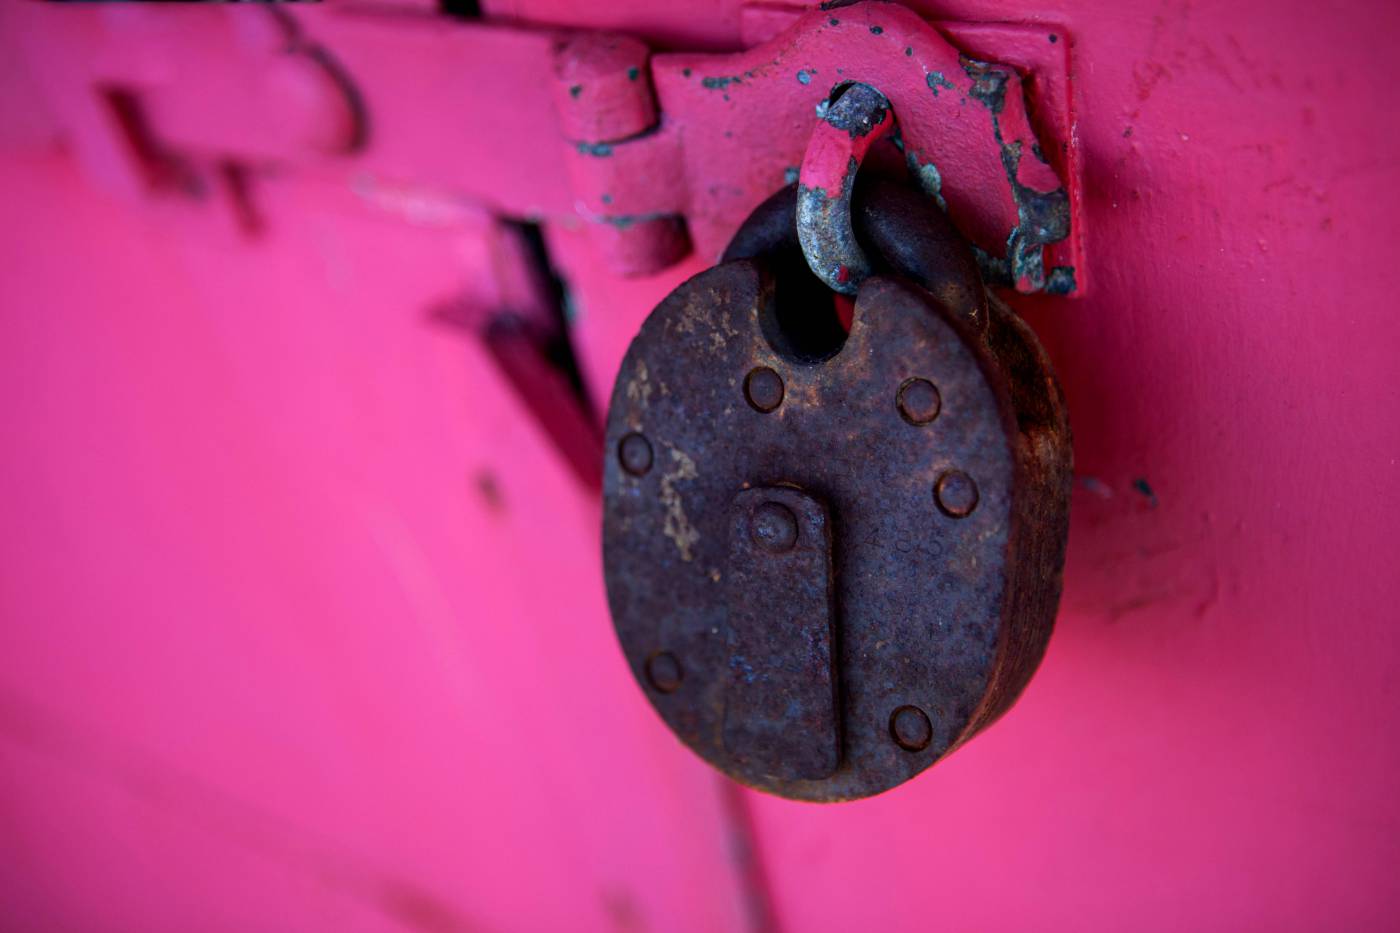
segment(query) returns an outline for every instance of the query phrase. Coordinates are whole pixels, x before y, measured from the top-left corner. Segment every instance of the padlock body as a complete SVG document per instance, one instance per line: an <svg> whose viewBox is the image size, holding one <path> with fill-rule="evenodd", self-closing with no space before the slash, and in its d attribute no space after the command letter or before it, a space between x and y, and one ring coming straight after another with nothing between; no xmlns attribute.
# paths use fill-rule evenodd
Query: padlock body
<svg viewBox="0 0 1400 933"><path fill-rule="evenodd" d="M806 363L778 352L774 277L762 261L736 260L702 273L679 287L647 319L621 367L608 412L604 550L608 595L618 635L633 672L661 716L685 743L721 770L752 786L803 800L840 800L878 794L926 768L1006 710L1038 664L1053 624L1063 562L1070 473L1069 435L1060 393L1042 351L1024 325L996 301L979 322L898 276L869 279L860 289L848 338L833 357ZM762 489L795 490L802 502L775 503L790 514L771 530ZM825 516L826 551L818 540L808 500Z"/></svg>

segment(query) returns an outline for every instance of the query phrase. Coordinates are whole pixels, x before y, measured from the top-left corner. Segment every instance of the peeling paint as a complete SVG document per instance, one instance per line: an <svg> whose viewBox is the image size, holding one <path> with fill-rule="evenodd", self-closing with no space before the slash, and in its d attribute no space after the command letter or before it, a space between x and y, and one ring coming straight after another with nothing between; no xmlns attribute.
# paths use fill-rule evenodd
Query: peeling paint
<svg viewBox="0 0 1400 933"><path fill-rule="evenodd" d="M933 71L928 73L926 80L927 85L936 98L938 96L941 88L949 90L955 90L955 85L945 77L941 71Z"/></svg>
<svg viewBox="0 0 1400 933"><path fill-rule="evenodd" d="M1057 266L1048 280L1044 266L1044 245L1062 240L1069 235L1070 223L1068 194L1061 187L1044 193L1024 185L1019 181L1019 168L1023 154L1021 140L1005 141L1000 125L1009 75L1003 68L963 57L963 68L973 82L969 94L990 111L994 136L1000 149L1002 163L1017 207L1018 221L1008 236L1005 260L997 260L978 250L978 261L991 282L1009 285L1028 284L1032 289L1047 291L1053 294L1069 294L1076 286L1073 268ZM1045 162L1036 146L1031 155Z"/></svg>
<svg viewBox="0 0 1400 933"><path fill-rule="evenodd" d="M964 70L973 82L969 94L984 105L995 116L999 116L1004 108L1008 74L1002 69L992 65L963 57L961 60Z"/></svg>
<svg viewBox="0 0 1400 933"><path fill-rule="evenodd" d="M627 229L637 224L672 218L677 215L666 212L652 212L639 214L602 215L590 217L593 221L610 225L618 229Z"/></svg>
<svg viewBox="0 0 1400 933"><path fill-rule="evenodd" d="M1070 266L1056 266L1051 269L1043 290L1046 294L1062 296L1074 293L1078 289L1075 269Z"/></svg>
<svg viewBox="0 0 1400 933"><path fill-rule="evenodd" d="M836 129L849 133L853 139L866 136L878 128L884 129L885 120L889 110L887 103L877 107L837 107L829 97L824 108L819 106L818 116ZM849 88L864 86L855 84L845 86Z"/></svg>
<svg viewBox="0 0 1400 933"><path fill-rule="evenodd" d="M919 164L917 157L911 154L907 160L911 174L916 178L922 190L936 201L940 208L946 213L947 209L947 204L942 192L942 177L935 164L931 162Z"/></svg>

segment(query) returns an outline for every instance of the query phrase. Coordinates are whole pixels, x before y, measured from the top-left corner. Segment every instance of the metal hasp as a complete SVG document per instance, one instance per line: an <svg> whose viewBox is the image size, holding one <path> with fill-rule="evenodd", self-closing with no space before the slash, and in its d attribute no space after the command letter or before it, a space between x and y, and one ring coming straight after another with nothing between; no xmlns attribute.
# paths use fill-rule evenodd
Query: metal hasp
<svg viewBox="0 0 1400 933"><path fill-rule="evenodd" d="M525 16L504 20L365 15L380 3L305 4L247 15L233 7L210 5L118 16L19 4L32 65L79 164L92 180L130 199L221 204L249 236L257 234L265 182L310 172L394 212L426 196L569 229L584 223L596 258L618 275L650 276L694 253L710 261L759 200L796 175L810 141L812 117L844 83L876 86L900 116L899 143L910 173L976 249L988 282L1022 291L1077 295L1087 291L1081 149L1072 99L1072 44L1058 27L1042 23L931 21L893 2L859 2L806 11L800 4L739 3L741 52L655 51L637 36L550 29ZM388 64L402 59L420 63L410 70Z"/></svg>
<svg viewBox="0 0 1400 933"><path fill-rule="evenodd" d="M626 355L610 402L605 470L604 557L609 600L622 648L651 702L682 740L710 763L746 784L798 800L835 801L879 794L922 771L1000 716L1020 693L1042 656L1057 607L1067 528L1071 467L1068 423L1057 381L1033 333L983 288L968 247L922 193L897 183L863 179L856 187L853 227L875 267L857 291L849 332L816 325L832 295L806 269L796 237L796 185L774 195L740 230L722 264L683 283L652 312Z"/></svg>
<svg viewBox="0 0 1400 933"><path fill-rule="evenodd" d="M931 201L937 202L976 251L988 282L1028 293L1072 294L1084 286L1078 191L1066 109L1048 107L1055 95L1038 77L1035 101L1027 93L1037 55L1065 51L1052 31L1031 41L1021 27L981 27L943 23L937 28L896 3L861 2L803 14L763 45L729 56L670 54L653 56L652 68L659 106L687 135L679 153L687 179L705 179L706 185L692 184L686 215L692 238L703 255L718 229L726 238L755 204L753 192L774 190L786 173L795 174L809 150L812 116L828 115L834 90L855 82L879 89L899 117L898 143L911 176ZM722 133L697 133L695 126L722 126Z"/></svg>

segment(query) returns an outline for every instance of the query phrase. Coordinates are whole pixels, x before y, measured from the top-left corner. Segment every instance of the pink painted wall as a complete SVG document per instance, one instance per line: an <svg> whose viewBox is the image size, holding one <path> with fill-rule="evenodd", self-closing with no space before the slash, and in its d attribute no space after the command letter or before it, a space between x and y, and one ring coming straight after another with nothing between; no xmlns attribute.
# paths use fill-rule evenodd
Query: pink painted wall
<svg viewBox="0 0 1400 933"><path fill-rule="evenodd" d="M1400 123L1391 118L1400 8L1375 1L1345 10L1291 2L1061 3L1032 6L955 1L921 8L937 17L1052 21L1073 39L1092 292L1076 300L1015 300L1046 341L1070 396L1078 476L1063 612L1042 671L1001 724L916 781L872 801L823 808L733 792L672 740L628 678L609 629L598 560L598 511L473 341L427 321L428 309L461 293L482 236L470 221L407 224L365 211L343 192L295 176L266 186L267 236L243 241L197 211L128 203L100 191L48 138L21 76L5 71L4 110L29 114L0 159L0 437L0 928L13 929L737 930L756 924L755 895L782 929L1386 929L1398 926L1400 852L1400 573L1394 527L1400 516L1400 325L1389 307L1400 174ZM655 301L700 261L641 282L609 277L583 232L556 224L548 238L579 299L575 334L595 397L604 397L629 336ZM733 4L701 19L686 5L568 6L521 0L488 10L589 25L602 16L678 47L732 47L739 27ZM756 863L741 848L750 824Z"/></svg>
<svg viewBox="0 0 1400 933"><path fill-rule="evenodd" d="M248 247L191 235L170 217L150 223L95 194L62 158L7 159L0 185L12 219L0 229L4 336L0 343L0 416L7 455L0 459L0 619L0 926L6 930L601 929L674 914L686 930L738 928L743 910L722 835L720 786L680 750L639 699L606 624L597 545L598 508L563 468L473 341L427 321L427 307L456 293L467 235L367 219L296 199L271 204L279 221L269 240Z"/></svg>
<svg viewBox="0 0 1400 933"><path fill-rule="evenodd" d="M1375 2L1323 8L1302 3L1140 2L1020 6L1068 28L1074 44L1093 292L1078 301L1018 302L1048 345L1068 392L1078 475L1063 608L1043 669L1009 717L925 778L870 802L819 810L764 798L753 805L782 920L793 929L1369 930L1400 929L1400 545L1400 322L1394 312L1396 212L1400 205L1400 126L1392 99L1400 67L1385 38L1400 30L1400 5ZM993 4L940 4L943 16L990 14Z"/></svg>

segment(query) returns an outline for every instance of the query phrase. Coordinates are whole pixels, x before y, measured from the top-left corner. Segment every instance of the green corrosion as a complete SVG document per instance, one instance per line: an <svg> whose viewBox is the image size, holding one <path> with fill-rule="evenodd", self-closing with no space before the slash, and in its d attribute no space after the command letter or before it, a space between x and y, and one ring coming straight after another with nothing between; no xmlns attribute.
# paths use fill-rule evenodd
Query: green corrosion
<svg viewBox="0 0 1400 933"><path fill-rule="evenodd" d="M947 204L942 192L942 181L941 174L935 164L931 162L921 164L914 153L906 153L906 161L911 173L917 180L922 190L935 200L941 210L947 212Z"/></svg>
<svg viewBox="0 0 1400 933"><path fill-rule="evenodd" d="M989 64L968 59L963 61L964 70L972 81L971 96L985 106L995 117L1000 115L1004 107L1006 90L1009 77L1006 72Z"/></svg>
<svg viewBox="0 0 1400 933"><path fill-rule="evenodd" d="M653 213L605 216L596 218L597 221L608 225L620 230L624 230L638 224L645 223L672 218L674 215L663 212L653 212Z"/></svg>
<svg viewBox="0 0 1400 933"><path fill-rule="evenodd" d="M939 96L940 88L954 91L955 87L952 82L947 79L941 71L932 71L927 75L926 80L928 86L932 91L935 97Z"/></svg>
<svg viewBox="0 0 1400 933"><path fill-rule="evenodd" d="M1052 268L1046 282L1044 293L1051 295L1070 295L1077 289L1077 284L1074 267L1069 266L1058 266Z"/></svg>
<svg viewBox="0 0 1400 933"><path fill-rule="evenodd" d="M1044 266L1044 247L1066 238L1070 232L1070 213L1067 193L1062 187L1048 192L1038 191L1020 183L1019 167L1023 156L1021 140L1006 141L999 123L1010 79L1006 70L975 60L963 59L963 68L973 83L969 94L990 112L994 137L1000 149L1001 160L1017 210L1017 223L1008 236L1005 259L978 257L989 280L1013 285L1025 279L1033 288L1054 294L1068 294L1077 288L1073 268L1055 267L1047 271ZM1032 144L1031 156L1045 162L1037 144Z"/></svg>

